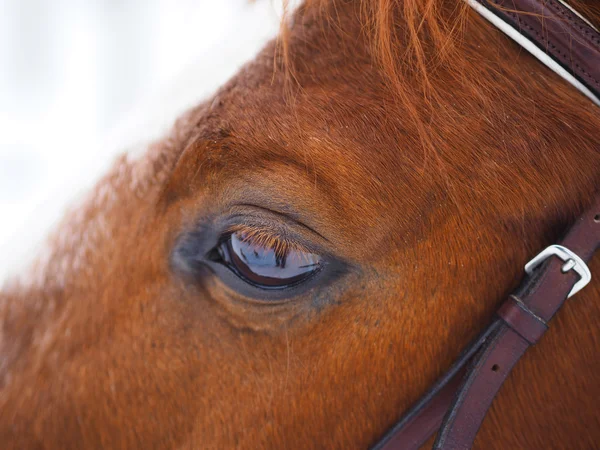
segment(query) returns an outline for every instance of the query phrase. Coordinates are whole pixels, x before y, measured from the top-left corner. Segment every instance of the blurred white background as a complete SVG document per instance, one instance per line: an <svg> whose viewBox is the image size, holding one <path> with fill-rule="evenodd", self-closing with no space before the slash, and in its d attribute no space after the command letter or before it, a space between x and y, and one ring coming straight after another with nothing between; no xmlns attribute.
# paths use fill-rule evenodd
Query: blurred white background
<svg viewBox="0 0 600 450"><path fill-rule="evenodd" d="M22 270L52 227L60 218L65 208L107 170L114 157L129 146L160 136L180 112L208 95L235 73L242 64L253 57L277 31L281 14L279 2L233 0L0 0L0 285L10 275Z"/></svg>

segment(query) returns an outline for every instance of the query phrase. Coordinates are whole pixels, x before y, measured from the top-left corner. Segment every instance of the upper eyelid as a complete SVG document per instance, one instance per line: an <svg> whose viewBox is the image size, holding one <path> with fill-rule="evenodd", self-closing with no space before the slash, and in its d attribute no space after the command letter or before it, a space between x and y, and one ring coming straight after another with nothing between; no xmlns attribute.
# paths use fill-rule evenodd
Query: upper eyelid
<svg viewBox="0 0 600 450"><path fill-rule="evenodd" d="M294 227L298 227L316 236L320 239L328 243L330 243L329 239L328 239L316 230L307 225L293 216L279 211L249 203L241 203L239 204L231 205L230 210L233 216L251 217L249 218L257 217L259 220L263 218L265 214L272 217L277 221L288 224L293 224Z"/></svg>
<svg viewBox="0 0 600 450"><path fill-rule="evenodd" d="M225 212L222 220L219 220L221 230L220 234L221 238L228 235L228 231L237 226L243 226L266 230L283 240L293 243L304 251L324 255L334 255L330 248L330 242L318 233L305 225L299 222L282 214L257 206L244 204L245 205L235 205Z"/></svg>

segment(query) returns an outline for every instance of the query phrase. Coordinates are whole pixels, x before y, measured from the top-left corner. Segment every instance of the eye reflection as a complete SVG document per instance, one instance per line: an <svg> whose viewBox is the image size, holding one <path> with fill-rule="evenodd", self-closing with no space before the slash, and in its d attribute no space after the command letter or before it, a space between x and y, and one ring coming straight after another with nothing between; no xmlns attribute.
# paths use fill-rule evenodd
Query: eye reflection
<svg viewBox="0 0 600 450"><path fill-rule="evenodd" d="M303 281L321 268L321 259L319 255L292 248L277 241L271 245L264 245L255 242L243 232L235 232L219 245L218 251L224 264L244 280L260 287L269 288L284 288Z"/></svg>

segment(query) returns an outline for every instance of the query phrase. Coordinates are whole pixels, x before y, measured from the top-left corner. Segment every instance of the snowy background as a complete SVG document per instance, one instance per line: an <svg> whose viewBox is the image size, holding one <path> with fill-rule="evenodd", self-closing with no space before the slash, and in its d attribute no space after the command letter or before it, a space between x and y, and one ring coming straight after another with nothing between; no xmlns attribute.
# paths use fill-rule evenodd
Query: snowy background
<svg viewBox="0 0 600 450"><path fill-rule="evenodd" d="M17 273L28 263L66 207L88 189L108 168L113 158L129 146L160 136L179 113L208 95L235 73L242 64L253 57L266 42L276 34L281 16L281 0L101 0L0 0L0 286L9 275Z"/></svg>

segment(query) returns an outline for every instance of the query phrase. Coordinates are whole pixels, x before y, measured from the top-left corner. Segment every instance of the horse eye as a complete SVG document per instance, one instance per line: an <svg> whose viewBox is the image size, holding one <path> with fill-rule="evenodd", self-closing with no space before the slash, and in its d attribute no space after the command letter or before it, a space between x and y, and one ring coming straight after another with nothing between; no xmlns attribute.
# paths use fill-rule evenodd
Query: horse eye
<svg viewBox="0 0 600 450"><path fill-rule="evenodd" d="M250 284L267 289L283 288L298 284L317 272L321 267L321 259L319 255L292 249L283 250L255 243L242 232L234 232L218 245L218 252L223 263L242 279Z"/></svg>

